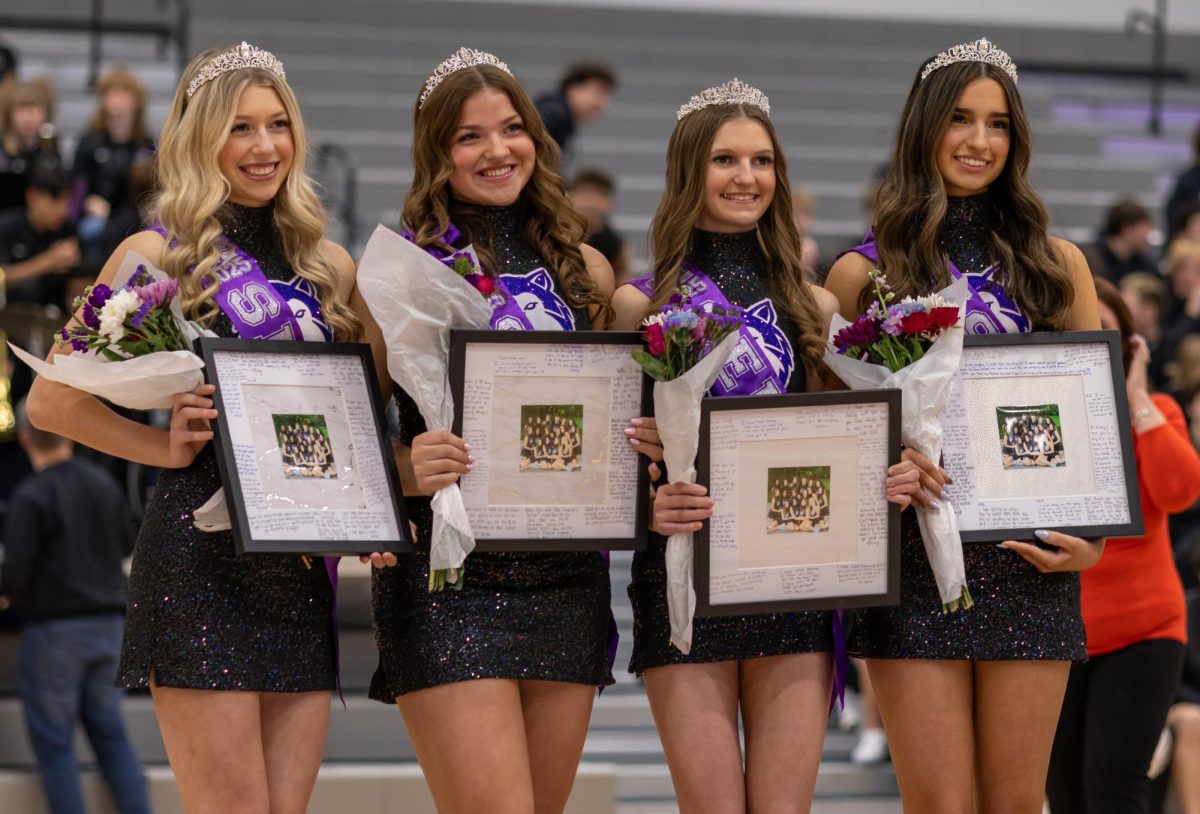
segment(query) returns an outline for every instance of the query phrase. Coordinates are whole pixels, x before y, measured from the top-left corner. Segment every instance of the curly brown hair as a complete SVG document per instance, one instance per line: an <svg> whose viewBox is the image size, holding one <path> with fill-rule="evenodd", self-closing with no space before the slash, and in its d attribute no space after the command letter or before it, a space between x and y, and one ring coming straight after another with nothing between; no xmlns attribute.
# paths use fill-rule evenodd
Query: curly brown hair
<svg viewBox="0 0 1200 814"><path fill-rule="evenodd" d="M574 309L595 307L605 320L612 320L612 305L591 277L580 247L586 236L586 221L570 203L558 172L561 151L549 135L531 99L517 80L496 66L485 64L459 70L442 80L422 105L415 108L412 152L413 180L403 205L402 225L412 232L415 245L454 250L442 240L451 222L474 244L484 268L492 275L496 266L491 231L479 207L455 198L449 180L454 168L450 152L452 134L459 124L462 107L469 97L489 87L506 93L536 148L533 173L520 194L523 236L555 274L566 303Z"/></svg>

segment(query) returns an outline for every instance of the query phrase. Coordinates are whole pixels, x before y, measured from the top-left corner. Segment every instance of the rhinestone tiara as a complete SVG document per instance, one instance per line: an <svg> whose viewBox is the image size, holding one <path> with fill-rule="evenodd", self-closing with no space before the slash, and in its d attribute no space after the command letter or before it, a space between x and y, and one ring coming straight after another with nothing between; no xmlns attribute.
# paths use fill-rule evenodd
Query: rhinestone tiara
<svg viewBox="0 0 1200 814"><path fill-rule="evenodd" d="M189 84L187 91L187 98L191 98L198 89L208 82L227 72L247 68L260 68L270 70L281 78L286 78L282 62L270 52L254 47L243 41L241 44L222 52L206 63Z"/></svg>
<svg viewBox="0 0 1200 814"><path fill-rule="evenodd" d="M421 109L432 92L447 77L461 70L485 64L495 66L510 76L513 75L506 64L490 53L464 47L461 48L437 66L433 73L427 80L418 102L418 109Z"/></svg>
<svg viewBox="0 0 1200 814"><path fill-rule="evenodd" d="M940 68L959 62L982 62L990 64L1004 70L1016 84L1019 79L1016 67L1009 55L984 37L974 42L957 45L939 54L925 66L920 76L921 81Z"/></svg>
<svg viewBox="0 0 1200 814"><path fill-rule="evenodd" d="M770 107L768 97L760 90L735 78L719 86L710 88L692 97L687 103L680 107L677 113L677 120L681 120L689 114L709 106L724 104L746 104L757 107L769 115Z"/></svg>

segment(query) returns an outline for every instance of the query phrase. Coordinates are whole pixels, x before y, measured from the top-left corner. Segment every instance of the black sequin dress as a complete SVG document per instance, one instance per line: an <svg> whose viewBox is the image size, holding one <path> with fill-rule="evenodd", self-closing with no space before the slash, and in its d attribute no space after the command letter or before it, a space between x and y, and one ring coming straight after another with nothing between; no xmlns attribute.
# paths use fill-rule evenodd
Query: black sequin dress
<svg viewBox="0 0 1200 814"><path fill-rule="evenodd" d="M431 593L427 589L432 515L429 497L405 497L408 516L417 526L418 553L400 556L398 566L373 572L373 617L380 658L370 689L370 697L391 704L400 694L466 680L489 678L556 681L601 686L613 683L607 652L610 619L611 591L607 563L597 552L473 552L466 560L463 588ZM484 209L493 237L493 248L501 275L523 275L546 265L521 236L519 205ZM397 387L401 443L408 444L426 428L413 400ZM585 330L591 326L586 311L573 311L574 327Z"/></svg>
<svg viewBox="0 0 1200 814"><path fill-rule="evenodd" d="M130 576L128 605L118 684L130 688L148 686L152 674L157 685L176 688L276 692L331 691L335 685L335 635L331 617L333 595L326 569L318 557L307 567L300 556L257 554L237 556L231 532L205 533L194 528L192 514L221 486L213 445L208 443L188 468L163 470L138 538ZM220 215L228 237L257 260L269 280L289 281L293 276L282 249L271 206L257 209L227 203ZM237 335L227 317L221 313L210 328L222 337Z"/></svg>
<svg viewBox="0 0 1200 814"><path fill-rule="evenodd" d="M634 644L629 670L639 674L651 668L674 664L718 662L781 655L828 651L833 649L831 612L813 612L716 617L698 617L694 620L691 652L685 655L671 645L666 588L665 537L651 532L646 550L633 555L632 578L628 591L634 614ZM756 231L737 234L720 234L695 229L687 260L708 275L732 304L746 308L769 297L766 264L759 245ZM806 386L804 366L797 361L785 388L790 393L804 392ZM797 346L797 326L782 314L778 322L793 349Z"/></svg>
<svg viewBox="0 0 1200 814"><path fill-rule="evenodd" d="M968 543L964 545L965 572L974 608L943 615L940 598L913 511L902 513L901 542L901 604L857 611L849 649L855 655L867 658L1006 660L1084 660L1086 654L1078 572L1043 574L1014 552L999 548L993 543ZM987 195L951 199L940 242L954 266L962 271L991 313L968 316L967 329L978 333L1030 329L1029 321L992 276L994 269L989 236L997 215Z"/></svg>

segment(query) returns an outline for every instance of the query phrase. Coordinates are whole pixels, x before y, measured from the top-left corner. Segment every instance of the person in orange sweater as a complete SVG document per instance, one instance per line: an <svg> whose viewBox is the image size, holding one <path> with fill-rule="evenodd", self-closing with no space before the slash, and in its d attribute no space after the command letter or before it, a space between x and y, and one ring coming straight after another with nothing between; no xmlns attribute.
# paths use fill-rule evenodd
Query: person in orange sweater
<svg viewBox="0 0 1200 814"><path fill-rule="evenodd" d="M1134 333L1132 318L1116 287L1104 280L1096 279L1102 327L1120 331L1145 531L1142 537L1109 539L1101 562L1082 574L1082 607L1089 660L1072 667L1052 752L1046 791L1052 814L1112 812L1149 812L1147 770L1178 685L1185 652L1187 617L1182 583L1174 564L1166 517L1189 507L1200 495L1200 457L1190 440L1181 407L1167 395L1149 392L1147 373L1149 354L1145 341Z"/></svg>

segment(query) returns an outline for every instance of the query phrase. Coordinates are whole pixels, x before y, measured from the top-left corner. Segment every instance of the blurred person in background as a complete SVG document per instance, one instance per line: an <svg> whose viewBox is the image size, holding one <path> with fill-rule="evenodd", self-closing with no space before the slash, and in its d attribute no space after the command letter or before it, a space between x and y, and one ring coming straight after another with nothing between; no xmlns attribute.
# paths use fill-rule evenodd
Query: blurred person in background
<svg viewBox="0 0 1200 814"><path fill-rule="evenodd" d="M1102 329L1120 331L1145 534L1134 538L1109 538L1101 562L1081 574L1081 597L1089 660L1072 665L1051 758L1046 790L1053 814L1150 811L1148 769L1176 691L1184 659L1187 619L1183 589L1175 565L1166 516L1189 508L1200 495L1200 456L1190 441L1181 406L1164 393L1151 393L1147 373L1149 353L1117 288L1105 280L1096 279Z"/></svg>
<svg viewBox="0 0 1200 814"><path fill-rule="evenodd" d="M0 592L9 597L24 623L17 666L17 686L29 735L51 814L84 814L85 808L74 742L76 730L81 723L118 810L124 814L149 814L150 808L140 763L128 738L121 710L124 692L115 685L122 638L126 593L123 560L132 553L135 537L129 506L116 481L95 463L74 457L72 441L31 426L22 400L16 407L17 435L36 472L16 489L8 504L3 529L5 556Z"/></svg>
<svg viewBox="0 0 1200 814"><path fill-rule="evenodd" d="M95 242L112 212L134 204L128 181L130 169L134 164L148 159L154 153L154 143L148 132L146 91L142 82L133 71L118 68L108 71L98 79L95 91L96 105L88 130L82 136L76 150L73 168L76 178L76 196L82 207L79 235L86 242Z"/></svg>
<svg viewBox="0 0 1200 814"><path fill-rule="evenodd" d="M614 206L615 184L611 176L599 170L589 169L575 175L570 185L568 194L575 207L587 220L587 235L585 243L598 250L612 266L617 287L631 278L632 249L607 221Z"/></svg>
<svg viewBox="0 0 1200 814"><path fill-rule="evenodd" d="M577 64L568 68L560 82L558 89L542 95L534 101L548 133L561 149L563 167L568 163L571 152L571 142L579 126L595 121L602 117L610 103L612 95L617 85L616 75L610 67L602 64Z"/></svg>
<svg viewBox="0 0 1200 814"><path fill-rule="evenodd" d="M1178 229L1172 239L1184 238L1194 241L1200 241L1200 200L1190 203L1180 209L1177 223Z"/></svg>
<svg viewBox="0 0 1200 814"><path fill-rule="evenodd" d="M62 166L54 122L54 96L52 83L46 77L14 85L0 98L0 211L25 206L25 192L30 174L37 168L44 167L56 168Z"/></svg>
<svg viewBox="0 0 1200 814"><path fill-rule="evenodd" d="M1162 313L1167 294L1166 288L1162 279L1158 274L1135 272L1122 278L1119 288L1123 299L1129 309L1134 322L1135 332L1145 339L1153 357L1161 337L1161 323ZM1163 383L1155 382L1158 386Z"/></svg>
<svg viewBox="0 0 1200 814"><path fill-rule="evenodd" d="M1192 588L1187 594L1188 643L1184 660L1182 675L1175 701L1168 713L1167 722L1173 737L1170 778L1181 814L1200 814L1200 589ZM1196 548L1188 560L1188 568L1194 584L1200 574L1200 548Z"/></svg>
<svg viewBox="0 0 1200 814"><path fill-rule="evenodd" d="M1192 166L1180 174L1165 206L1164 221L1167 232L1167 243L1172 242L1182 228L1184 215L1193 205L1200 204L1200 125L1197 125L1192 137L1194 158Z"/></svg>
<svg viewBox="0 0 1200 814"><path fill-rule="evenodd" d="M1123 199L1111 206L1106 213L1103 228L1095 245L1084 248L1085 255L1094 274L1117 284L1127 274L1136 272L1147 273L1157 273L1157 267L1150 251L1150 235L1153 228L1150 213L1143 207L1131 199Z"/></svg>
<svg viewBox="0 0 1200 814"><path fill-rule="evenodd" d="M1200 332L1200 242L1179 238L1171 243L1164 261L1165 270L1168 280L1168 293L1161 319L1161 337L1151 362L1150 373L1152 381L1166 381L1165 367L1174 358L1180 345L1187 336Z"/></svg>
<svg viewBox="0 0 1200 814"><path fill-rule="evenodd" d="M0 215L0 265L3 269L3 284L7 301L61 306L66 274L80 262L79 244L73 227L68 218L72 197L70 176L62 168L38 168L30 176L25 194L26 206Z"/></svg>
<svg viewBox="0 0 1200 814"><path fill-rule="evenodd" d="M819 246L811 235L815 206L815 197L803 189L798 189L793 192L793 219L802 241L801 260L807 268L806 278L808 282L815 284L824 279L824 271L822 267Z"/></svg>

